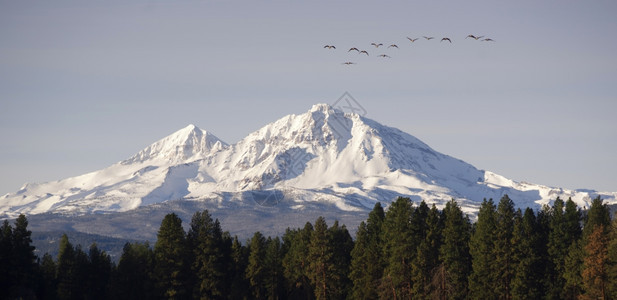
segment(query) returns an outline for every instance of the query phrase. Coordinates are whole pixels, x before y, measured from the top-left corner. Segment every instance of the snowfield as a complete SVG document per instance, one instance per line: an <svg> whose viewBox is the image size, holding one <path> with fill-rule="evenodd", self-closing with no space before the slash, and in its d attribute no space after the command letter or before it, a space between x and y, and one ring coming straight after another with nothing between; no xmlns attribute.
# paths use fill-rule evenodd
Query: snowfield
<svg viewBox="0 0 617 300"><path fill-rule="evenodd" d="M617 203L617 192L599 192L588 190L570 190L514 181L489 171L479 170L467 163L436 151L411 135L355 114L348 114L325 104L317 104L304 114L286 116L254 132L235 144L229 145L211 133L190 125L156 142L130 158L98 171L53 182L25 184L19 191L0 197L0 216L11 219L21 213L32 215L46 213L58 213L76 216L97 213L123 212L172 200L202 201L223 206L235 202L250 203L262 207L285 205L288 209L300 211L306 207L323 204L347 212L367 212L379 201L386 205L398 196L410 197L415 202L423 200L440 208L452 198L457 200L465 212L474 215L484 197L497 200L507 193L520 208L528 207L537 208L559 197L566 199L570 198L583 208L599 195L609 204Z"/></svg>

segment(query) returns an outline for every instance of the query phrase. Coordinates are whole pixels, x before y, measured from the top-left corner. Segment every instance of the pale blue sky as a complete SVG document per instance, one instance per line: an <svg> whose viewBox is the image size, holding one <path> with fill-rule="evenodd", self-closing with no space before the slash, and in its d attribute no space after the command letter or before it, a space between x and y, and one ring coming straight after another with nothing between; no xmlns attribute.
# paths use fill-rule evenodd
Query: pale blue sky
<svg viewBox="0 0 617 300"><path fill-rule="evenodd" d="M149 144L191 123L211 132L230 143L287 114L306 112L314 103L334 103L346 90L367 110L367 117L410 133L441 152L515 180L568 188L586 188L617 192L617 17L617 1L10 1L0 0L0 194L16 191L23 183L56 180L100 169L131 156ZM453 44L421 40L412 44L405 38L422 36L451 37ZM397 43L401 49L371 49L370 42ZM464 39L467 34L485 35L497 41L493 43ZM346 52L352 46L370 51L370 58ZM337 50L322 49L325 44L337 45ZM386 53L393 58L378 60L380 53ZM358 65L344 66L344 61L354 61Z"/></svg>

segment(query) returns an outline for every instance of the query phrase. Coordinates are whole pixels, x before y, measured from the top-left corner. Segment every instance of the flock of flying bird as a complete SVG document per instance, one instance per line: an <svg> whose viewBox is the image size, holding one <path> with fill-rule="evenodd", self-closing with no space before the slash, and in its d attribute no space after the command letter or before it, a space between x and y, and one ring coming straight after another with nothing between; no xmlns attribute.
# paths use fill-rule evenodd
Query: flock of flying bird
<svg viewBox="0 0 617 300"><path fill-rule="evenodd" d="M494 40L490 38L486 38L483 36L478 36L471 34L464 39L471 38L477 41L494 42ZM351 47L347 52L355 51L359 54L364 54L369 57L369 52L365 50L361 50L356 47ZM374 43L376 42L370 44L377 49L385 44L382 43ZM406 37L412 44L421 38L414 38ZM446 42L452 43L451 39L447 37L443 37L440 42L448 41ZM335 45L326 45L322 48L329 49L336 49ZM356 64L355 62L347 61L341 64L348 65L352 65ZM425 36L421 37L429 41L435 38L431 36ZM388 58L392 57L386 54L381 54L377 57ZM395 44L391 44L386 48L400 48Z"/></svg>

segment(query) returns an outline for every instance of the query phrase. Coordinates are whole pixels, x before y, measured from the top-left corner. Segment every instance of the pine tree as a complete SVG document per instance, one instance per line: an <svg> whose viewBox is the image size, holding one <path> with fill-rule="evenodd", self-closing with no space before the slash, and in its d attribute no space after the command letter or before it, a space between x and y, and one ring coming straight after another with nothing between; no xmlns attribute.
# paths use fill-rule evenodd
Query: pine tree
<svg viewBox="0 0 617 300"><path fill-rule="evenodd" d="M90 277L88 272L89 272L90 263L88 255L82 248L81 244L78 244L74 249L75 257L74 261L75 279L77 282L76 288L77 287L75 294L78 299L85 299L89 297L89 292L88 287L93 285Z"/></svg>
<svg viewBox="0 0 617 300"><path fill-rule="evenodd" d="M605 228L603 224L594 226L594 230L589 235L586 241L585 249L584 267L582 271L582 278L584 285L585 293L583 299L607 299L608 269L607 270L608 255L608 241Z"/></svg>
<svg viewBox="0 0 617 300"><path fill-rule="evenodd" d="M11 295L16 298L22 297L27 298L33 298L35 291L35 278L36 256L34 253L35 248L32 244L31 235L32 232L27 229L28 223L26 217L21 213L17 219L16 219L12 233L12 267L10 271L11 275L12 287Z"/></svg>
<svg viewBox="0 0 617 300"><path fill-rule="evenodd" d="M82 296L79 292L79 280L80 280L77 268L77 261L75 249L69 241L67 235L63 234L59 243L59 251L57 259L57 272L56 276L58 284L57 285L57 295L59 299L78 299Z"/></svg>
<svg viewBox="0 0 617 300"><path fill-rule="evenodd" d="M541 229L533 210L527 207L522 217L520 217L520 211L516 215L514 233L515 260L517 264L515 268L515 273L512 282L512 296L516 299L540 299L544 294L543 278L544 266L541 252L543 247L543 243Z"/></svg>
<svg viewBox="0 0 617 300"><path fill-rule="evenodd" d="M586 238L590 236L593 231L595 231L595 227L601 225L604 230L606 235L611 224L610 216L610 212L607 205L603 203L603 201L599 196L593 199L590 207L586 214L585 219L583 230L583 237Z"/></svg>
<svg viewBox="0 0 617 300"><path fill-rule="evenodd" d="M491 277L495 279L494 286L494 291L499 299L511 299L512 288L511 287L511 281L514 276L516 262L514 259L514 251L513 235L515 214L513 201L505 194L499 202L496 213L496 230L494 238L493 258L492 263L493 264Z"/></svg>
<svg viewBox="0 0 617 300"><path fill-rule="evenodd" d="M57 287L56 280L56 265L53 258L49 253L45 253L41 259L39 269L41 280L38 292L37 293L37 298L42 299L56 299L56 291Z"/></svg>
<svg viewBox="0 0 617 300"><path fill-rule="evenodd" d="M241 244L236 235L232 241L231 252L231 258L229 267L231 280L229 298L232 299L248 299L249 295L249 283L245 276L245 271L248 265L248 248Z"/></svg>
<svg viewBox="0 0 617 300"><path fill-rule="evenodd" d="M13 278L11 274L13 267L14 262L13 253L13 229L8 220L4 220L2 227L0 227L0 291L9 291L12 286ZM6 292L6 293L8 297L8 292Z"/></svg>
<svg viewBox="0 0 617 300"><path fill-rule="evenodd" d="M225 281L227 253L224 249L223 233L218 220L213 220L206 209L202 212L197 212L193 215L187 235L187 243L191 256L192 291L193 298L199 298L212 299L223 298L226 294Z"/></svg>
<svg viewBox="0 0 617 300"><path fill-rule="evenodd" d="M564 220L563 228L564 226L566 236L565 239L572 242L576 241L580 239L582 235L581 223L582 219L582 215L581 211L575 203L574 203L570 197L565 203Z"/></svg>
<svg viewBox="0 0 617 300"><path fill-rule="evenodd" d="M493 299L497 298L493 285L496 279L492 270L494 247L493 241L497 230L496 219L496 207L492 199L488 200L484 199L480 207L475 225L475 229L470 240L470 252L472 259L472 272L469 278L470 297L473 299Z"/></svg>
<svg viewBox="0 0 617 300"><path fill-rule="evenodd" d="M187 260L189 252L187 249L185 233L182 224L182 220L174 213L170 213L165 216L158 231L157 240L154 249L155 266L154 277L156 281L160 296L170 299L181 299L186 298L189 294L189 288L187 283L190 266Z"/></svg>
<svg viewBox="0 0 617 300"><path fill-rule="evenodd" d="M540 264L537 268L541 269L542 278L539 282L541 285L542 295L546 296L551 285L549 280L555 277L554 270L548 251L551 215L551 207L547 205L543 205L541 209L537 213L537 217L536 217L538 228L538 237L540 241L539 246L537 249L540 260Z"/></svg>
<svg viewBox="0 0 617 300"><path fill-rule="evenodd" d="M553 206L550 212L548 243L547 249L549 257L549 265L546 282L548 283L547 294L547 299L560 299L564 296L566 281L565 277L572 277L566 274L565 262L572 244L577 243L580 237L580 220L580 213L572 201L568 201L566 205L566 213L564 213L564 202L558 197L554 202ZM575 258L571 256L570 263L576 262Z"/></svg>
<svg viewBox="0 0 617 300"><path fill-rule="evenodd" d="M439 266L439 250L441 246L441 236L443 227L441 214L434 204L426 216L424 237L417 248L417 252L416 257L412 263L412 267L413 293L415 298L422 299L429 298L433 289L431 286L433 275L433 271ZM416 211L421 210L422 204Z"/></svg>
<svg viewBox="0 0 617 300"><path fill-rule="evenodd" d="M287 288L289 297L295 299L312 299L314 289L311 284L309 277L309 268L310 264L309 253L309 249L314 229L311 223L307 221L303 229L293 230L288 229L283 237L284 243L284 247L288 249L283 259L283 263L285 279L288 284Z"/></svg>
<svg viewBox="0 0 617 300"><path fill-rule="evenodd" d="M383 272L384 264L381 239L383 221L385 217L383 208L378 201L370 213L367 222L361 222L356 235L356 241L353 249L351 253L352 259L350 273L350 278L353 282L352 293L352 297L356 299L374 299L378 297L378 291L379 285Z"/></svg>
<svg viewBox="0 0 617 300"><path fill-rule="evenodd" d="M311 236L308 254L309 262L308 276L311 281L316 299L328 299L332 297L333 293L333 284L339 280L339 279L334 271L333 250L331 243L331 239L325 219L323 217L319 217L315 222L315 226Z"/></svg>
<svg viewBox="0 0 617 300"><path fill-rule="evenodd" d="M369 240L369 236L366 224L363 220L356 231L356 240L354 246L354 248L351 253L352 257L350 277L353 283L352 292L353 298L358 299L373 299L377 298L377 290L374 285L373 282L372 274L368 272L369 265L370 265L368 249L370 247ZM378 278L382 278L380 273Z"/></svg>
<svg viewBox="0 0 617 300"><path fill-rule="evenodd" d="M469 219L463 213L455 200L453 199L447 203L443 211L444 227L442 232L443 240L439 252L439 259L441 263L434 272L435 283L433 293L437 296L445 296L449 299L463 299L467 297L468 291L468 278L471 271L471 260L469 242L470 242L471 226Z"/></svg>
<svg viewBox="0 0 617 300"><path fill-rule="evenodd" d="M582 292L583 286L583 281L581 276L582 272L584 253L582 242L580 239L573 242L568 248L566 256L564 260L564 271L562 275L564 282L563 288L561 292L561 299L578 299Z"/></svg>
<svg viewBox="0 0 617 300"><path fill-rule="evenodd" d="M413 230L411 224L411 219L414 213L414 209L411 200L407 198L400 197L392 203L386 212L383 227L382 239L386 266L384 269L380 290L380 296L383 298L410 298L412 290L412 268L411 264L416 254L416 242L413 238Z"/></svg>
<svg viewBox="0 0 617 300"><path fill-rule="evenodd" d="M609 240L607 248L607 274L608 280L607 289L608 299L617 299L617 215L614 215L609 232Z"/></svg>
<svg viewBox="0 0 617 300"><path fill-rule="evenodd" d="M256 232L250 240L249 249L249 256L248 265L246 271L246 277L249 281L252 298L257 299L266 299L267 293L265 285L267 276L267 272L265 260L266 250L266 240L260 232Z"/></svg>
<svg viewBox="0 0 617 300"><path fill-rule="evenodd" d="M266 241L266 245L264 261L266 269L265 276L266 274L264 287L265 286L267 298L273 300L284 298L284 282L282 262L283 251L281 242L278 237L272 238L268 237Z"/></svg>
<svg viewBox="0 0 617 300"><path fill-rule="evenodd" d="M154 261L154 254L148 243L126 243L116 269L114 283L115 289L112 290L115 299L137 299L149 299L154 298L154 285L153 281Z"/></svg>
<svg viewBox="0 0 617 300"><path fill-rule="evenodd" d="M88 257L89 264L87 270L89 284L86 286L87 288L86 294L88 299L108 299L112 268L112 264L110 256L106 252L99 249L95 243L90 246Z"/></svg>
<svg viewBox="0 0 617 300"><path fill-rule="evenodd" d="M351 252L354 246L354 242L345 225L339 226L339 222L335 221L332 226L328 230L328 235L331 240L333 259L333 274L336 281L331 283L332 287L331 298L338 299L345 299L350 292L352 283L349 277L351 262Z"/></svg>
<svg viewBox="0 0 617 300"><path fill-rule="evenodd" d="M603 203L603 201L599 196L592 200L589 210L587 210L584 219L583 235L582 240L579 246L577 266L580 271L577 280L579 293L584 290L583 298L588 299L592 299L600 297L605 298L607 294L606 284L609 275L607 274L608 262L608 242L607 238L610 234L611 223L609 210L607 205Z"/></svg>

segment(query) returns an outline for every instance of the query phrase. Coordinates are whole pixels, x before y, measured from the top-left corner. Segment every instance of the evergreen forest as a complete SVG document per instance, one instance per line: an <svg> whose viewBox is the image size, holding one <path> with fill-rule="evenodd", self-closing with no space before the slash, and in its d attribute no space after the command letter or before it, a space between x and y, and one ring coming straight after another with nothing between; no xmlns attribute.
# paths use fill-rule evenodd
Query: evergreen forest
<svg viewBox="0 0 617 300"><path fill-rule="evenodd" d="M46 254L41 257L35 255L27 218L21 214L12 224L7 219L0 227L0 299L609 299L617 299L617 218L612 218L608 207L599 197L593 200L589 208L581 209L571 200L555 199L552 205L538 210L515 208L514 202L505 194L497 203L490 199L482 201L475 223L471 221L453 199L440 209L399 196L386 210L378 202L357 229L354 240L345 225L334 222L328 225L323 216L298 228L288 228L282 236L267 237L258 232L245 242L231 236L207 210L194 213L187 231L178 216L171 212L162 220L155 243L126 243L116 263L94 243L87 248L71 244L66 234L61 238L57 257Z"/></svg>

